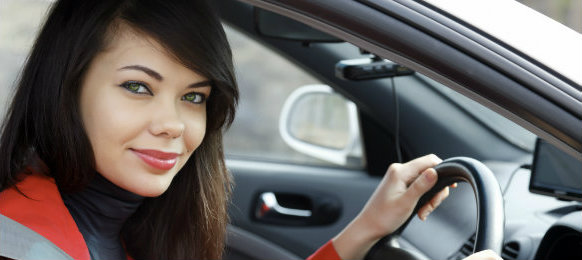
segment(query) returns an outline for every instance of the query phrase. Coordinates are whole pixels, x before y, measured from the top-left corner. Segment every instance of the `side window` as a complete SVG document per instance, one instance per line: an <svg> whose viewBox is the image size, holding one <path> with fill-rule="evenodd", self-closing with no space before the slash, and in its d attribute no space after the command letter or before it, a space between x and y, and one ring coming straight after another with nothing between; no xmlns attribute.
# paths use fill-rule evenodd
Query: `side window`
<svg viewBox="0 0 582 260"><path fill-rule="evenodd" d="M331 89L289 61L245 35L225 25L225 30L233 51L235 69L240 91L240 100L235 121L224 137L225 151L227 158L279 162L323 166L345 166L351 168L363 168L359 131L349 132L352 128L341 119L351 115L357 124L357 113L350 114L351 110L355 111L353 104L337 94L331 94ZM295 106L288 105L291 96L296 98ZM334 137L333 141L328 141L321 137ZM335 159L335 155L343 155L344 159ZM301 95L308 91L309 95ZM354 149L346 149L348 145Z"/></svg>
<svg viewBox="0 0 582 260"><path fill-rule="evenodd" d="M15 0L0 0L0 69L0 108L0 119L3 119L6 110L11 96L12 90L16 84L16 81L26 58L34 42L37 32L52 1L40 0L31 0L27 1Z"/></svg>

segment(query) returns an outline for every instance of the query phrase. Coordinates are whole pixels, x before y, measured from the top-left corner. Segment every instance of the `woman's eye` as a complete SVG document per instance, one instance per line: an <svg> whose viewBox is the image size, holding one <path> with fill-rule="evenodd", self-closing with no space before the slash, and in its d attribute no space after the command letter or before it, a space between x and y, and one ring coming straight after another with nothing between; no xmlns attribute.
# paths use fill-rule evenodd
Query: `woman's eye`
<svg viewBox="0 0 582 260"><path fill-rule="evenodd" d="M122 87L133 93L140 94L152 94L151 92L144 83L132 81L127 81L129 82L125 82L120 85Z"/></svg>
<svg viewBox="0 0 582 260"><path fill-rule="evenodd" d="M200 104L204 102L206 98L205 95L198 93L188 93L182 97L182 101L183 100L196 104Z"/></svg>

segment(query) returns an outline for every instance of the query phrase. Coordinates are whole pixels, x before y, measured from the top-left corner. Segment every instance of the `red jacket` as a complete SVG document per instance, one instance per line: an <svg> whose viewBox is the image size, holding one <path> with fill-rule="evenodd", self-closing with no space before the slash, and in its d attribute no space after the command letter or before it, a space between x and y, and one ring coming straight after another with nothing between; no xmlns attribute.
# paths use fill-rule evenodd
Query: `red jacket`
<svg viewBox="0 0 582 260"><path fill-rule="evenodd" d="M36 173L28 176L16 185L21 192L25 194L28 198L25 197L14 187L4 190L0 195L0 214L5 216L29 228L47 239L57 246L74 259L85 259L90 260L90 254L82 235L78 229L72 217L69 213L52 178Z"/></svg>
<svg viewBox="0 0 582 260"><path fill-rule="evenodd" d="M324 245L318 249L315 253L310 256L309 256L307 260L341 260L341 259L334 247L332 241L330 240Z"/></svg>
<svg viewBox="0 0 582 260"><path fill-rule="evenodd" d="M16 185L21 192L28 197L23 196L14 186L0 193L0 214L1 214L29 228L44 237L57 246L74 259L85 259L90 260L90 254L83 237L64 203L53 178L43 175L35 173L28 176ZM330 240L307 259L312 260L325 260L340 259Z"/></svg>

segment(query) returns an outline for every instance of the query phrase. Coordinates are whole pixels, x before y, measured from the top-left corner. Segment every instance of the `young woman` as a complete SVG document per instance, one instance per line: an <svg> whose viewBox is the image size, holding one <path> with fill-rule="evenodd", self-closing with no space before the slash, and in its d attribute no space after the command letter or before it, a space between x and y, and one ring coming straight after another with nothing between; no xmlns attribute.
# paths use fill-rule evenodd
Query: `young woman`
<svg viewBox="0 0 582 260"><path fill-rule="evenodd" d="M227 205L232 182L224 163L222 147L222 132L233 120L238 94L229 47L219 20L205 1L183 0L162 1L156 0L63 0L54 4L31 52L3 126L0 149L0 224L9 235L0 236L0 256L32 258L54 250L76 259L217 259L222 256L227 222ZM348 259L362 258L369 248L381 237L396 230L410 214L419 197L433 186L437 177L433 167L441 161L432 154L404 164L393 165L361 213L339 234L312 256L313 259L330 257ZM446 188L418 212L423 220L449 194ZM30 242L42 240L36 237L47 239L49 245Z"/></svg>

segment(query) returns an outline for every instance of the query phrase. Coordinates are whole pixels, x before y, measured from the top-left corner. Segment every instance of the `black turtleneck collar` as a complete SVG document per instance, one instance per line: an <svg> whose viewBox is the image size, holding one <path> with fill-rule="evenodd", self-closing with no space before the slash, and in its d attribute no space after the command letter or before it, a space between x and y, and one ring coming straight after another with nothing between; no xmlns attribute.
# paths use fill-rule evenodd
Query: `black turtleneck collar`
<svg viewBox="0 0 582 260"><path fill-rule="evenodd" d="M65 204L71 214L84 238L89 250L92 260L107 259L127 259L125 250L122 245L120 234L122 228L125 222L138 208L141 204L144 198L121 188L110 182L99 174L96 174L96 176L85 189L80 192L62 195Z"/></svg>

